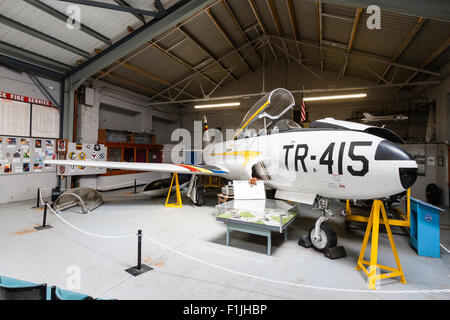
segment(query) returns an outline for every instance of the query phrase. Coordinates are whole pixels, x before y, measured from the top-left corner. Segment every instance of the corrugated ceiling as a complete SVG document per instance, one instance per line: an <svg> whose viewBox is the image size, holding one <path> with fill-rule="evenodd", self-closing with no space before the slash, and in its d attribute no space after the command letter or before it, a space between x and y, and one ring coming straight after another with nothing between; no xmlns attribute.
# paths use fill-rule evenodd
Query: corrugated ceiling
<svg viewBox="0 0 450 320"><path fill-rule="evenodd" d="M110 72L108 79L117 84L121 84L114 75L131 80L123 85L151 96L149 92L133 86L133 81L158 92L168 88L168 83L175 84L196 72L195 78L187 89L187 94L179 97L201 96L201 87L206 91L233 81L230 77L222 81L228 70L237 79L261 65L264 52L262 47L256 52L252 45L261 45L258 41L234 53L233 47L239 48L264 34L257 20L248 0L219 0L208 8L222 29L222 33L204 10L182 24L181 29L175 28L154 40L160 47L147 46L138 53L131 53L123 58L130 64L163 80L157 81L124 65L113 63L105 70ZM368 16L363 8L357 28L351 52L358 54L369 54L380 59L390 61L417 24L419 17L402 15L381 10L381 30L370 30L365 26ZM23 1L3 0L0 4L0 14L85 51L94 57L96 49L106 49L107 44L79 30L71 31L59 20ZM323 50L324 68L340 73L345 61L344 55L350 40L356 8L320 3L322 12L322 39L325 50L331 43L341 49L336 51ZM293 10L299 40L307 42L317 47L286 42L289 54L297 59L301 51L303 63L320 68L318 3L313 1L292 0ZM450 22L439 21L427 19L408 45L399 56L397 62L415 67L428 67L422 65L450 36ZM143 25L142 21L132 14L81 5L81 23L115 42L128 34L128 27L136 29ZM83 62L86 58L7 26L0 24L0 41L41 55L74 67ZM356 56L349 59L345 74L376 82L380 81L379 77L387 71L387 65L377 62L364 60ZM282 37L293 40L294 33L286 0L274 0L275 12L280 22ZM253 0L267 35L278 36L274 19L269 8L268 0ZM415 71L391 68L385 77L389 80L396 71L396 81L406 81ZM126 0L131 7L148 10L155 10L153 2L145 0ZM40 0L64 14L70 4L51 0ZM282 50L284 41L273 40L276 45L272 46L277 59L284 59L288 56ZM275 59L272 49L266 46L266 62ZM174 4L177 0L161 1L166 8ZM226 5L230 8L239 26L232 19ZM114 0L100 0L109 3L118 5ZM427 66L434 69L438 67L436 62ZM187 38L182 30L186 31L192 39ZM177 87L182 88L186 82L181 82ZM171 96L178 91L173 88ZM152 18L146 17L147 22ZM244 37L240 29L244 30Z"/></svg>

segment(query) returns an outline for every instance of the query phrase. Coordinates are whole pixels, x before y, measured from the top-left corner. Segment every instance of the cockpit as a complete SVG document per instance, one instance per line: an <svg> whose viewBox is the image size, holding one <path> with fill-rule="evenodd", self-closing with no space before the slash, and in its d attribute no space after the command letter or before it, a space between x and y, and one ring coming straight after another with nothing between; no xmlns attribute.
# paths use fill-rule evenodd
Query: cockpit
<svg viewBox="0 0 450 320"><path fill-rule="evenodd" d="M284 115L293 108L295 104L295 100L291 92L282 88L271 91L255 103L252 108L248 111L235 135L235 139L238 139L278 133L294 129L302 129L300 125L289 119L282 119L283 115Z"/></svg>

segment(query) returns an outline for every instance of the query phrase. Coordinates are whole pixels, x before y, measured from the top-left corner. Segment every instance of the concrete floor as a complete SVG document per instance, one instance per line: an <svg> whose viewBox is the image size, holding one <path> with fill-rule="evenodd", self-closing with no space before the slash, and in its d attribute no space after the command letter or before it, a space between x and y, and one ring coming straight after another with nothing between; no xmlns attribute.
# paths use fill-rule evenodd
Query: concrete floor
<svg viewBox="0 0 450 320"><path fill-rule="evenodd" d="M266 256L266 238L232 231L230 247L225 246L225 224L215 221L213 206L217 202L214 193L207 197L207 205L200 207L192 206L187 198L183 197L183 208L164 208L164 198L150 199L141 194L132 194L129 189L104 193L105 204L88 215L80 214L78 208L68 209L61 215L75 226L90 232L103 235L121 235L134 234L141 228L144 234L182 253L219 266L259 277L250 277L217 269L145 240L143 244L143 261L155 269L136 278L123 271L136 264L137 238L117 239L96 238L79 232L66 225L53 214L47 220L55 228L36 232L33 227L39 225L42 219L42 209L31 209L36 201L26 201L0 205L0 275L36 282L44 282L65 289L69 278L68 267L75 265L81 269L81 288L74 290L96 297L124 299L358 299L450 299L450 293L389 293L381 291L445 289L450 289L450 254L441 248L441 259L419 257L409 245L409 236L394 235L407 283L402 285L396 278L382 280L375 291L368 290L367 278L362 271L354 271L364 233L356 226L346 233L343 216L337 215L330 222L338 234L338 245L344 245L348 257L337 260L330 260L314 250L299 247L297 243L300 234L305 234L315 220L316 214L307 206L300 206L301 217L290 226L288 241L284 243L282 234L273 234L272 256ZM395 266L386 233L380 236L379 264ZM450 250L450 220L448 209L441 217L441 244ZM336 203L334 207L338 213L344 204Z"/></svg>

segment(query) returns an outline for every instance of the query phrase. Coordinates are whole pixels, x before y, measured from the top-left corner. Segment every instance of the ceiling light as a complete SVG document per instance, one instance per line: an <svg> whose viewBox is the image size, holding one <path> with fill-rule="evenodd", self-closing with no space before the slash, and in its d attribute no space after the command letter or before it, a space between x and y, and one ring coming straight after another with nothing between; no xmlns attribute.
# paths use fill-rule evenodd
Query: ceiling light
<svg viewBox="0 0 450 320"><path fill-rule="evenodd" d="M215 108L224 107L229 107L240 106L240 102L235 102L231 103L223 103L219 104L201 105L196 105L195 108L196 109Z"/></svg>
<svg viewBox="0 0 450 320"><path fill-rule="evenodd" d="M326 96L308 97L302 99L305 101L312 101L331 100L344 99L363 98L367 96L367 94L365 93L361 93L357 94L352 94L342 95Z"/></svg>

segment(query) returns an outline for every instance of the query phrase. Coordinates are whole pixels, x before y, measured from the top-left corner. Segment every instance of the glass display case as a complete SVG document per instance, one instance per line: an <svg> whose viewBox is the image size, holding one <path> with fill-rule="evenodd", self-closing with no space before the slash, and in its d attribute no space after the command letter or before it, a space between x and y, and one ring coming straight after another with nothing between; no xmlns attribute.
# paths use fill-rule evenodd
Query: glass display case
<svg viewBox="0 0 450 320"><path fill-rule="evenodd" d="M238 223L255 226L256 225L273 230L277 230L281 233L289 224L293 222L298 214L294 203L291 204L283 200L264 199L266 200L234 200L224 203L216 205L215 210L216 219L219 221Z"/></svg>

